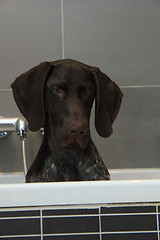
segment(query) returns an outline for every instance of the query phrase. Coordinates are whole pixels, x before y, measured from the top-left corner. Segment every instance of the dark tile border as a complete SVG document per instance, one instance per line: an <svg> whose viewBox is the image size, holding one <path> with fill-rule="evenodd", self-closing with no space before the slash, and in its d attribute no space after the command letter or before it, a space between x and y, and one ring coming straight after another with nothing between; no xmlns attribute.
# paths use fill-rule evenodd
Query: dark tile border
<svg viewBox="0 0 160 240"><path fill-rule="evenodd" d="M53 210L47 209L49 210L43 210L43 216L48 216L63 215L84 215L99 214L99 208L95 208L91 209L65 209Z"/></svg>
<svg viewBox="0 0 160 240"><path fill-rule="evenodd" d="M156 206L131 206L127 207L101 207L101 214L119 213L152 213L150 212L156 213Z"/></svg>
<svg viewBox="0 0 160 240"><path fill-rule="evenodd" d="M93 208L89 206L72 206L71 208L67 207L66 209L59 209L55 207L36 207L20 208L0 209L0 240L14 239L19 240L19 239L26 240L41 240L41 228L43 231L43 240L51 240L49 239L57 240L100 240L100 234L101 236L101 240L129 240L158 240L158 231L157 227L160 214L156 214L158 209L160 212L160 202L159 204L147 205L140 204L124 206L124 204L120 205L105 205L101 206L97 204ZM6 238L3 237L5 234Z"/></svg>

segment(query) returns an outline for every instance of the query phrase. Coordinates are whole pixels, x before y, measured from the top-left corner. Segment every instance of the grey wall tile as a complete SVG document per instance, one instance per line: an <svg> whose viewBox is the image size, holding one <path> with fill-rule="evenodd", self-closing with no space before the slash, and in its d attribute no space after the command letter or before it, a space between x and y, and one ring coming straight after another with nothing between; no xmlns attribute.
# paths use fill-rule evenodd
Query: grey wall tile
<svg viewBox="0 0 160 240"><path fill-rule="evenodd" d="M92 136L100 152L102 157L106 164L110 168L127 168L160 167L160 153L159 149L160 131L160 88L136 88L134 89L123 89L124 96L119 114L113 125L113 135L106 139L99 137L94 128L94 108L91 122L92 132Z"/></svg>
<svg viewBox="0 0 160 240"><path fill-rule="evenodd" d="M41 144L43 139L43 137L38 130L38 132L33 132L29 131L27 135L26 146L26 155L27 165L27 169L29 169L29 168L35 159Z"/></svg>
<svg viewBox="0 0 160 240"><path fill-rule="evenodd" d="M159 26L160 18L160 1L140 0L131 1L125 0L86 0L64 0L64 23L65 57L78 59L92 65L92 64L100 67L104 71L120 85L151 84L160 84L159 79L160 69L159 65L160 59L160 46L159 42L160 34Z"/></svg>
<svg viewBox="0 0 160 240"><path fill-rule="evenodd" d="M22 143L20 140L19 136L14 132L15 133L10 133L9 135L2 139L0 139L0 172L22 172L24 171L23 158L22 147ZM27 169L29 169L36 156L40 146L42 139L42 137L39 132L35 133L28 132L27 139L25 142L25 147L27 163Z"/></svg>
<svg viewBox="0 0 160 240"><path fill-rule="evenodd" d="M6 90L8 91L2 90L0 88L0 116L7 117L5 118L18 117L22 117L22 116L14 100L13 95L11 90Z"/></svg>
<svg viewBox="0 0 160 240"><path fill-rule="evenodd" d="M0 139L0 172L22 172L23 170L23 163L22 152L22 148L20 140L16 133L10 133L9 135L2 139Z"/></svg>
<svg viewBox="0 0 160 240"><path fill-rule="evenodd" d="M21 144L19 138L16 133L11 133L6 137L0 140L0 172L14 172L23 171L22 151ZM19 110L17 108L14 102L11 91L0 91L0 116L9 117L16 117L20 116Z"/></svg>
<svg viewBox="0 0 160 240"><path fill-rule="evenodd" d="M0 50L1 54L0 61L0 69L1 75L0 84L0 88L10 88L10 84L17 76L43 61L48 60L53 60L57 58L61 58L61 17L60 0L45 0L47 1L39 0L27 0L29 1L22 0L8 0L6 1L0 1Z"/></svg>

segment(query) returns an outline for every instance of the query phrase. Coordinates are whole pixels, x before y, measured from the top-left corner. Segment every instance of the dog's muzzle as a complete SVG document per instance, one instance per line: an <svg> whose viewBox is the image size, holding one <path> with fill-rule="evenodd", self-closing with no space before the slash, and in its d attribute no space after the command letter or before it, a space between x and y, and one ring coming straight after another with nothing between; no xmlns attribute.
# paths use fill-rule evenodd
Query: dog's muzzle
<svg viewBox="0 0 160 240"><path fill-rule="evenodd" d="M80 122L76 121L78 122L73 121L75 122L71 122L68 124L66 124L66 128L65 129L64 134L61 135L61 140L59 137L58 145L61 147L65 147L70 144L75 143L76 143L82 148L86 148L87 146L88 141L89 137L89 130L88 123L86 121Z"/></svg>

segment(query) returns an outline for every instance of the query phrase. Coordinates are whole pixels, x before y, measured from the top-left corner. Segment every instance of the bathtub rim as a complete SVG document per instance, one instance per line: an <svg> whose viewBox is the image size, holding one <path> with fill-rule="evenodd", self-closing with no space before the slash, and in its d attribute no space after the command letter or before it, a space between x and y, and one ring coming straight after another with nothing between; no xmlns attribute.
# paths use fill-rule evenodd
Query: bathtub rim
<svg viewBox="0 0 160 240"><path fill-rule="evenodd" d="M0 184L0 207L16 207L39 206L43 206L82 205L106 204L125 203L153 203L160 202L160 180L121 180L117 181L99 181L77 182L65 182L43 183L31 183L23 184L25 183L9 184Z"/></svg>
<svg viewBox="0 0 160 240"><path fill-rule="evenodd" d="M111 182L112 181L118 180L116 181L123 180L147 180L160 179L160 168L124 168L120 169L109 169L110 174L111 178ZM0 172L0 184L7 184L7 183L11 184L16 183L25 183L25 177L24 172L6 172L4 173Z"/></svg>

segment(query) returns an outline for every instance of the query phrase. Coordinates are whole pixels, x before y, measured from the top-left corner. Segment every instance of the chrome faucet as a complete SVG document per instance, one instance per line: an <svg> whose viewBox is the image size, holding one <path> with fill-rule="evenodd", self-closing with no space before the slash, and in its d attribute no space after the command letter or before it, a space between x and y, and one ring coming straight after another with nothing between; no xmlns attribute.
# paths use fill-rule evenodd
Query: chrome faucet
<svg viewBox="0 0 160 240"><path fill-rule="evenodd" d="M22 154L24 169L24 173L26 176L27 172L26 155L25 144L26 136L27 138L28 125L27 121L25 119L17 118L5 118L0 116L0 138L3 138L7 136L11 131L13 132L17 132L17 135L21 137L20 138L22 145Z"/></svg>
<svg viewBox="0 0 160 240"><path fill-rule="evenodd" d="M12 131L16 131L18 136L20 136L20 140L25 140L27 136L28 126L28 124L26 120L25 119L17 118L8 118L0 117L0 138L2 138L8 135L8 133Z"/></svg>

